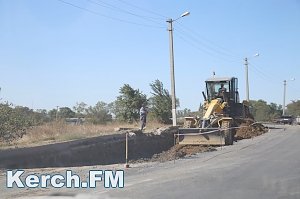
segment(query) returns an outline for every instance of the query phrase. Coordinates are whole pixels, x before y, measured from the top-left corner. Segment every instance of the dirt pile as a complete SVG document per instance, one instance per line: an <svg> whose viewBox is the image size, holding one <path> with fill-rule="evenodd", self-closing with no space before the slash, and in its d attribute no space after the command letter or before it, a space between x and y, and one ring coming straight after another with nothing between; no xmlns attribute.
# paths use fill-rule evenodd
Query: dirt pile
<svg viewBox="0 0 300 199"><path fill-rule="evenodd" d="M240 125L241 128L237 129L236 132L235 137L237 140L246 139L252 138L263 134L267 132L268 130L267 128L260 123L255 123L251 124L250 122L245 122Z"/></svg>
<svg viewBox="0 0 300 199"><path fill-rule="evenodd" d="M213 147L203 146L183 145L176 145L172 147L167 151L163 151L162 153L153 155L153 157L149 160L154 161L156 161L163 162L181 158L187 156L189 157L198 153L217 150Z"/></svg>
<svg viewBox="0 0 300 199"><path fill-rule="evenodd" d="M189 157L197 154L198 153L206 152L210 151L214 151L217 150L213 147L204 146L184 145L179 145L177 144L169 149L160 153L155 154L150 158L143 158L136 160L132 160L128 162L132 163L149 162L164 162L179 159L185 157Z"/></svg>

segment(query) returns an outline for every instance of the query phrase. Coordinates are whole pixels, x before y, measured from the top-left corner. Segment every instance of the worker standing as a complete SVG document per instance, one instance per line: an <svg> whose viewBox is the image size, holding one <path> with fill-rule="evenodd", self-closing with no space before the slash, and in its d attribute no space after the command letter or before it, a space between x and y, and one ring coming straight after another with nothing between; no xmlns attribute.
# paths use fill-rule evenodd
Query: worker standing
<svg viewBox="0 0 300 199"><path fill-rule="evenodd" d="M144 103L140 109L140 116L141 128L139 129L143 130L145 128L146 124L146 120L148 112L145 104Z"/></svg>

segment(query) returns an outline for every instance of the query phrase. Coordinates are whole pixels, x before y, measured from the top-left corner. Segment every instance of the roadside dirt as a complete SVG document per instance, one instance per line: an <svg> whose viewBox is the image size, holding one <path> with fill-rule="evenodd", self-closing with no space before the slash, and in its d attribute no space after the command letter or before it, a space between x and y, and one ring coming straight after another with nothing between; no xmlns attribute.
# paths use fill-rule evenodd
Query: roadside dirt
<svg viewBox="0 0 300 199"><path fill-rule="evenodd" d="M183 157L187 157L195 155L198 153L211 151L215 151L216 150L214 147L202 146L181 145L180 145L176 145L172 147L167 151L161 152L163 153L153 155L153 157L149 160L154 161L164 162L176 159L179 159Z"/></svg>
<svg viewBox="0 0 300 199"><path fill-rule="evenodd" d="M207 146L194 146L174 145L174 134L176 134L179 129L172 127L163 127L147 133L137 130L131 130L119 132L113 135L107 135L67 142L53 144L41 146L24 148L11 149L0 151L0 168L13 169L39 168L54 167L65 167L114 164L119 163L125 163L125 144L126 132L128 135L128 159L131 162L135 162L154 161L163 162L181 158L187 156L191 156L197 153L216 150L215 148ZM236 140L251 138L262 134L266 132L266 130L261 124L256 124L249 127L241 128L236 131ZM243 126L250 125L247 123L243 124Z"/></svg>
<svg viewBox="0 0 300 199"><path fill-rule="evenodd" d="M262 125L263 124L257 123L252 124L249 122L245 122L247 123L242 123L241 126L242 128L237 129L236 132L235 136L236 140L247 139L249 139L263 134L267 132L268 130L267 128Z"/></svg>

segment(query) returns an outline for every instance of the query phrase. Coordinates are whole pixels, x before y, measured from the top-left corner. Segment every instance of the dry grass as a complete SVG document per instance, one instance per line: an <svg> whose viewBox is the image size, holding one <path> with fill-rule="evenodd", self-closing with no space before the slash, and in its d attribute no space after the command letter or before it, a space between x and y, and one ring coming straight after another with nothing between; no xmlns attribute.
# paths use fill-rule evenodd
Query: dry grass
<svg viewBox="0 0 300 199"><path fill-rule="evenodd" d="M49 123L39 126L34 127L28 130L26 135L20 139L12 143L0 143L0 148L3 149L7 148L24 147L43 145L47 144L67 141L86 138L103 135L114 134L120 133L119 131L115 131L115 129L120 128L132 128L136 129L140 127L138 123L131 124L123 123L112 123L105 125L95 125L91 124L77 125L66 124L65 122L52 122L54 123ZM157 122L152 121L147 123L146 133L163 126L166 126Z"/></svg>

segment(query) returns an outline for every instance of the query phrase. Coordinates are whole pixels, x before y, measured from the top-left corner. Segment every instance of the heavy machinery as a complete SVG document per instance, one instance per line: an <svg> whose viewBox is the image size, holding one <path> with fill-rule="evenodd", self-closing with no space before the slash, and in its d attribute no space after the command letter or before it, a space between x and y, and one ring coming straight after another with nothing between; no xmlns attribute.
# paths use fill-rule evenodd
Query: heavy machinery
<svg viewBox="0 0 300 199"><path fill-rule="evenodd" d="M247 100L240 103L238 89L238 79L234 77L226 78L210 78L205 81L206 85L206 92L202 92L204 98L204 102L203 106L204 112L202 117L185 117L184 127L179 129L178 138L179 144L206 145L232 145L234 140L235 128L246 122L254 122L253 118L249 111L249 106Z"/></svg>

